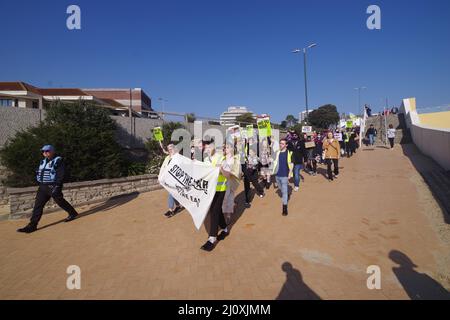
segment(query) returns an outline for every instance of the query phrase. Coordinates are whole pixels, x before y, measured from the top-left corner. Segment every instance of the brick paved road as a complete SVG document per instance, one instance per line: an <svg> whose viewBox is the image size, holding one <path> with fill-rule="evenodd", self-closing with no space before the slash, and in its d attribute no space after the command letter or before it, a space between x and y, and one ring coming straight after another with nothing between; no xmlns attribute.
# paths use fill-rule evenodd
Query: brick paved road
<svg viewBox="0 0 450 320"><path fill-rule="evenodd" d="M45 215L40 225L42 229L30 235L20 234L15 231L27 221L0 221L0 299L277 299L407 299L411 297L443 297L450 284L448 261L450 252L448 225L442 223L442 212L412 164L400 147L393 151L377 148L358 152L354 158L341 160L340 179L330 184L320 173L317 177L306 176L299 192L292 194L288 218L281 215L281 201L272 188L265 199L255 198L252 208L244 211L239 207L238 217L230 236L209 253L198 250L206 239L205 230L196 231L189 215L185 211L170 219L165 218L166 194L163 190L124 197L80 209L86 215L68 224L59 222L66 216L61 212ZM382 290L368 290L366 286L366 268L370 265L379 265L382 273ZM66 267L77 264L81 269L81 290L66 290ZM412 268L408 258L418 267Z"/></svg>

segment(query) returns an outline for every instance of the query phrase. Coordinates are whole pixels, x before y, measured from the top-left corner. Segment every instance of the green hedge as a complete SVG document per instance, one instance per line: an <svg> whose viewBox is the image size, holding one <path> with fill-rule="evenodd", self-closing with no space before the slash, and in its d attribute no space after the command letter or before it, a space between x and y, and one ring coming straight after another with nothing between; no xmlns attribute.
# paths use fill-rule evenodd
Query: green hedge
<svg viewBox="0 0 450 320"><path fill-rule="evenodd" d="M58 155L62 156L67 169L65 181L70 182L120 177L128 174L128 164L121 148L115 139L116 124L114 120L110 118L108 110L81 100L75 103L56 102L51 104L47 111L45 120L38 126L17 133L13 138L9 140L0 152L0 161L12 173L4 183L8 186L17 187L35 185L35 172L42 157L40 149L44 144L51 144L55 146Z"/></svg>

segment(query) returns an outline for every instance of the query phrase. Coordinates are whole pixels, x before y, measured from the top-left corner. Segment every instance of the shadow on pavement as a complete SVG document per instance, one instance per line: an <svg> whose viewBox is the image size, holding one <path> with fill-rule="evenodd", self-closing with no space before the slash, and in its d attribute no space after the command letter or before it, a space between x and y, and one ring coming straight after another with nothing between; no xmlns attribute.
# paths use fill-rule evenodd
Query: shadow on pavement
<svg viewBox="0 0 450 320"><path fill-rule="evenodd" d="M103 211L112 209L120 206L133 200L138 197L139 193L140 192L133 192L128 194L116 196L110 198L103 203L90 209L87 211L80 213L78 218L80 218Z"/></svg>
<svg viewBox="0 0 450 320"><path fill-rule="evenodd" d="M128 194L116 196L110 198L103 203L92 208L87 211L80 213L77 218L78 219L103 211L115 208L133 200L139 195L139 192L133 192ZM42 226L37 229L40 230L57 225L58 224L64 222L64 219Z"/></svg>
<svg viewBox="0 0 450 320"><path fill-rule="evenodd" d="M407 255L397 250L392 250L389 254L389 258L394 262L400 266L398 267L393 267L393 271L399 281L410 298L414 300L445 300L450 299L450 294L442 285L425 273L419 273L413 269L417 267Z"/></svg>
<svg viewBox="0 0 450 320"><path fill-rule="evenodd" d="M408 157L415 168L419 173L431 191L441 209L445 223L450 224L450 200L448 196L448 190L450 190L450 174L445 172L433 159L422 154L418 148L413 144L401 144L403 154Z"/></svg>
<svg viewBox="0 0 450 320"><path fill-rule="evenodd" d="M281 268L286 274L286 280L277 297L276 296L276 300L321 300L320 296L315 293L309 286L304 283L302 276L299 270L293 268L292 264L288 262L284 262Z"/></svg>
<svg viewBox="0 0 450 320"><path fill-rule="evenodd" d="M319 174L323 176L324 178L328 180L328 178L327 169L322 167L317 167L317 174Z"/></svg>
<svg viewBox="0 0 450 320"><path fill-rule="evenodd" d="M231 218L228 224L230 228L231 229L234 225L241 217L246 209L245 204L245 191L241 191L235 198L235 200L236 206L234 212L231 216ZM249 193L249 199L250 203L252 203L255 197L255 189L251 188L250 192Z"/></svg>

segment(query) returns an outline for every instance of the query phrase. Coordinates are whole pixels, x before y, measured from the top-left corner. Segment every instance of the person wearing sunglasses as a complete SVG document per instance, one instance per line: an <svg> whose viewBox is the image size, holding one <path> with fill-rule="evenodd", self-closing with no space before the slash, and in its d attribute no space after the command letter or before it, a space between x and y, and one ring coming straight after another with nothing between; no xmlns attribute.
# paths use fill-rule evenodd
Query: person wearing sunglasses
<svg viewBox="0 0 450 320"><path fill-rule="evenodd" d="M55 148L51 145L44 145L41 149L44 158L40 163L39 167L36 173L36 179L39 185L34 206L29 224L23 228L16 230L19 232L30 233L37 230L37 226L42 216L44 207L48 201L49 201L52 197L56 204L66 211L69 215L65 222L73 221L78 215L76 211L64 198L62 192L64 173L64 165L61 157L55 155Z"/></svg>

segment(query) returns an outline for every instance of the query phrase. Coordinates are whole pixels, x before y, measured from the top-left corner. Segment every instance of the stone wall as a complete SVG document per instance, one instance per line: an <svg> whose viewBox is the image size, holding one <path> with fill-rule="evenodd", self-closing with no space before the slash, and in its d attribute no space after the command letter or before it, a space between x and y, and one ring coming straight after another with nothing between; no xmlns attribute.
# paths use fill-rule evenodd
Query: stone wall
<svg viewBox="0 0 450 320"><path fill-rule="evenodd" d="M113 197L137 192L140 193L156 190L161 188L157 180L157 175L152 175L149 174L137 176L112 179L104 179L100 180L70 183L65 184L63 190L64 197L74 206L84 205L107 200ZM7 189L10 212L9 219L18 219L30 217L36 195L37 187L28 187L26 188L9 188ZM50 212L59 209L52 199L47 205L44 212Z"/></svg>
<svg viewBox="0 0 450 320"><path fill-rule="evenodd" d="M41 119L44 119L45 115L45 110L23 108L1 107L0 110L0 148L5 144L7 140L15 135L19 131L32 127L39 125Z"/></svg>
<svg viewBox="0 0 450 320"><path fill-rule="evenodd" d="M118 123L117 127L116 138L118 142L122 147L130 149L136 148L141 149L145 148L145 143L152 135L151 130L155 127L163 125L163 121L158 119L138 118L133 118L117 116L110 116ZM14 136L16 132L38 125L40 121L45 119L45 110L22 108L0 108L0 149L5 144L8 139ZM224 134L226 129L225 127L216 125L209 125L204 122L202 129L203 133L209 129L217 129ZM191 135L194 136L194 124L191 123L186 126Z"/></svg>
<svg viewBox="0 0 450 320"><path fill-rule="evenodd" d="M8 202L8 197L6 192L6 188L3 184L3 182L7 177L7 169L3 166L0 163L0 206L6 205Z"/></svg>

